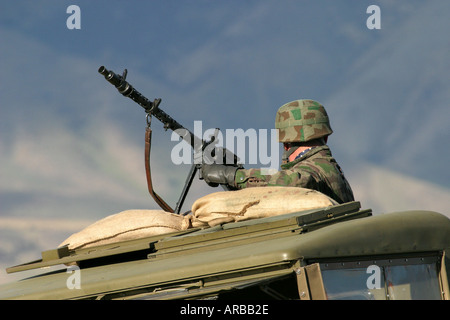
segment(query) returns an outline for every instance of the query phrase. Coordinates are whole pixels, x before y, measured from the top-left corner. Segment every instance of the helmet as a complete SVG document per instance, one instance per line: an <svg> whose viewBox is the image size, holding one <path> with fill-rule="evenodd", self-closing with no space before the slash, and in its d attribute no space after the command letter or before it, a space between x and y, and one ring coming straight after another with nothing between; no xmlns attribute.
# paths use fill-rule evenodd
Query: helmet
<svg viewBox="0 0 450 320"><path fill-rule="evenodd" d="M328 116L325 109L319 102L312 100L296 100L285 104L278 109L275 121L275 128L279 130L279 142L304 142L324 137L333 133L332 129L331 129Z"/></svg>

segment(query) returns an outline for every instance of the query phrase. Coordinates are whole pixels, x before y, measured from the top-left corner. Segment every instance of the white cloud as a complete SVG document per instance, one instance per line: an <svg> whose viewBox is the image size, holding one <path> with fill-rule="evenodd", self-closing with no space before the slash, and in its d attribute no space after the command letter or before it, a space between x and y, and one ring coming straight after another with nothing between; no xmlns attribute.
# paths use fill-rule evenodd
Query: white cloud
<svg viewBox="0 0 450 320"><path fill-rule="evenodd" d="M363 208L372 208L374 214L378 214L391 212L413 210L424 210L435 211L448 216L450 219L450 213L448 209L450 206L450 189L390 170L371 164L359 162L361 163L351 165L346 172L350 172L348 178L352 185L356 200L361 202Z"/></svg>

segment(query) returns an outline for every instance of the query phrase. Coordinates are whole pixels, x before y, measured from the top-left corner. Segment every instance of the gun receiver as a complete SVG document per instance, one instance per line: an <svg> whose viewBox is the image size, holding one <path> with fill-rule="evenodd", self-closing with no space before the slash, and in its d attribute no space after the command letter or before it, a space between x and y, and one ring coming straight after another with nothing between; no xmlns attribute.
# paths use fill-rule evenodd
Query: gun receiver
<svg viewBox="0 0 450 320"><path fill-rule="evenodd" d="M202 164L196 163L195 156L200 153L202 156L202 163L204 162L203 151L208 145L216 141L218 129L216 131L216 136L207 142L202 140L180 124L169 115L159 108L159 104L161 103L161 99L156 99L152 102L138 91L126 81L127 71L126 68L121 76L110 70L108 70L102 65L97 71L104 76L106 80L116 87L122 95L131 99L144 108L148 116L153 116L162 122L165 130L170 129L178 134L184 140L191 145L194 151L194 163L190 171L181 195L176 207L175 212L178 214L183 203L196 172ZM219 159L224 163L240 167L242 167L239 163L239 158L233 153L226 148L217 147L212 151L220 151L211 155L214 159L208 158L208 162L212 163ZM174 211L161 199L152 190L151 183L148 183L150 193L162 208L168 211ZM222 186L227 190L227 186ZM146 176L149 177L149 172Z"/></svg>

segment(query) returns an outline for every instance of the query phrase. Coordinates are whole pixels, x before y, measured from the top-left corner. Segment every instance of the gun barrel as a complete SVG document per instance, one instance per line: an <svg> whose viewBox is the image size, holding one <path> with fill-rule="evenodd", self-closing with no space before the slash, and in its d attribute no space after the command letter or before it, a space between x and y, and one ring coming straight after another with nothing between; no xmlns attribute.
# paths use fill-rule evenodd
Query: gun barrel
<svg viewBox="0 0 450 320"><path fill-rule="evenodd" d="M196 136L190 131L184 127L165 112L158 107L161 99L156 99L152 102L134 88L125 80L126 74L126 69L123 76L117 74L110 70L108 70L102 65L97 71L104 76L106 80L116 87L121 94L131 99L144 108L147 113L153 116L163 123L165 130L170 129L176 132L179 136L193 147L194 151L199 151L204 145L204 141L200 138ZM226 154L227 159L234 159L234 163L238 163L238 157L228 150L222 148L224 157Z"/></svg>
<svg viewBox="0 0 450 320"><path fill-rule="evenodd" d="M147 114L153 116L163 123L165 129L171 129L181 137L185 141L190 144L194 151L194 163L192 166L181 195L175 209L175 213L179 213L184 201L191 183L200 163L196 163L196 155L200 154L202 163L205 160L203 152L207 146L214 142L218 132L217 130L214 137L207 143L180 124L169 115L158 107L162 99L156 99L152 102L129 84L126 80L127 70L125 69L123 75L118 75L102 66L97 71L104 76L106 80L116 87L122 95L131 99L144 108ZM150 148L150 142L146 140L146 151L148 147L148 153L146 153L146 163L147 181L150 193L163 210L173 211L153 190L151 183L149 164ZM234 165L242 167L239 163L239 159L235 154L224 148L219 148L217 155L214 148L214 156L211 152L212 159L208 157L208 160L221 159L228 161L232 159ZM224 189L229 190L228 186L223 185ZM148 129L145 134L147 138Z"/></svg>
<svg viewBox="0 0 450 320"><path fill-rule="evenodd" d="M98 72L104 76L106 80L116 87L120 93L124 95L125 96L131 96L129 95L133 93L133 87L121 76L116 74L112 71L108 70L103 66L101 66L98 70ZM142 100L140 101L135 101L144 107L145 108L147 107L141 104L143 103L147 103L147 101Z"/></svg>
<svg viewBox="0 0 450 320"><path fill-rule="evenodd" d="M171 129L177 133L187 142L193 147L196 146L201 146L201 140L191 132L180 124L169 115L157 107L162 99L156 99L152 102L134 88L125 80L123 76L117 74L103 66L98 69L98 72L104 76L106 80L116 87L121 94L131 99L144 108L147 113L154 116L163 123L165 129ZM176 130L178 129L184 129L182 130Z"/></svg>
<svg viewBox="0 0 450 320"><path fill-rule="evenodd" d="M98 70L98 72L104 76L106 80L115 86L119 86L122 80L120 76L116 75L114 72L108 70L103 66L101 66Z"/></svg>

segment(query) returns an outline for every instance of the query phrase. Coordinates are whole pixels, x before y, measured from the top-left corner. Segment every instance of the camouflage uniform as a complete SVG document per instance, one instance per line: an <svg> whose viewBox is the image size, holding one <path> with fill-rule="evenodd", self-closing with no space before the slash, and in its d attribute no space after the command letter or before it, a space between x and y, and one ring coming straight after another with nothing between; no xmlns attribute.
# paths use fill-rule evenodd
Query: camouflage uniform
<svg viewBox="0 0 450 320"><path fill-rule="evenodd" d="M354 201L352 190L341 169L333 157L328 146L325 145L314 148L306 153L300 158L286 164L281 165L282 170L270 175L261 175L261 169L243 169L237 170L235 178L235 184L238 189L250 187L269 186L290 186L307 188L316 190L325 194L340 203Z"/></svg>
<svg viewBox="0 0 450 320"><path fill-rule="evenodd" d="M239 189L260 186L291 186L307 188L317 190L327 195L340 203L354 201L353 192L341 169L332 155L328 146L322 145L311 149L298 159L280 166L282 170L272 175L262 175L260 169L237 170L235 177L235 187ZM279 108L276 115L275 126L279 131L279 142L284 143L302 143L326 137L332 133L327 113L321 104L313 100L297 100L285 104Z"/></svg>

